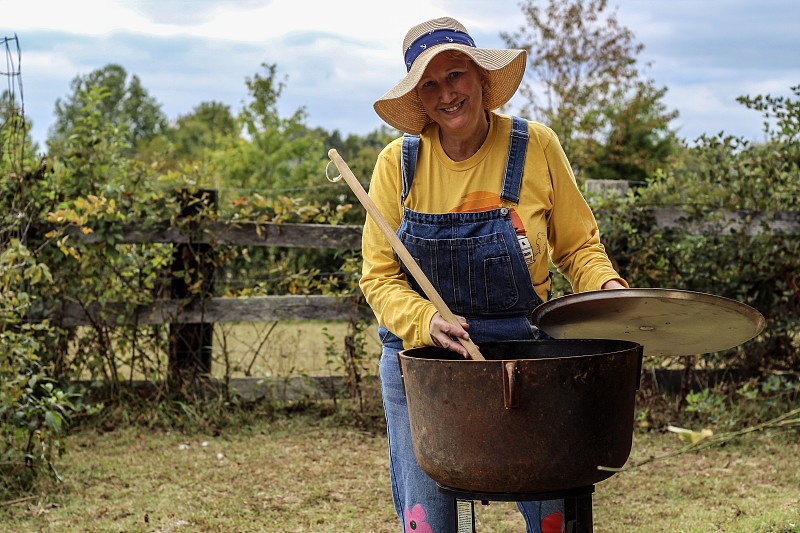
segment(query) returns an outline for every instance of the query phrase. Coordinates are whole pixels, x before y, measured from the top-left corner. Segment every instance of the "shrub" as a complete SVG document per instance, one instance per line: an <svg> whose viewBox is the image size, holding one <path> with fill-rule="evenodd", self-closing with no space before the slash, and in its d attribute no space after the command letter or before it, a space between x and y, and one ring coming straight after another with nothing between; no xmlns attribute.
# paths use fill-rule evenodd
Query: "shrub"
<svg viewBox="0 0 800 533"><path fill-rule="evenodd" d="M765 315L767 326L761 335L740 347L720 353L698 354L695 363L706 368L738 368L746 370L745 375L765 376L775 372L794 373L800 366L800 339L797 326L800 322L800 243L796 229L783 230L786 219L797 222L800 205L796 192L800 189L800 108L794 100L760 97L741 101L765 113L766 142L754 143L730 136L701 137L668 167L649 177L645 186L630 191L624 196L607 194L590 196L607 248L631 286L675 288L716 294L749 304ZM657 226L654 215L657 208L680 208L685 213L680 226L666 229ZM645 363L656 366L677 363L649 357ZM769 117L781 117L777 129L770 129ZM726 213L738 217L739 225L731 225ZM800 95L799 86L792 89L796 96Z"/></svg>

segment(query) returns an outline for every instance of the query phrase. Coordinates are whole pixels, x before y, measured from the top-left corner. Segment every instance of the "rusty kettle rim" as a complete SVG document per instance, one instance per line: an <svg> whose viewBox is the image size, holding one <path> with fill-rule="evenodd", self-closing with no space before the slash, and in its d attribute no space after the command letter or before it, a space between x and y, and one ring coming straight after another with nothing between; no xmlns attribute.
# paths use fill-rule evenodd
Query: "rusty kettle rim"
<svg viewBox="0 0 800 533"><path fill-rule="evenodd" d="M466 359L454 352L440 347L424 346L405 349L398 352L398 358L407 359L452 362L462 361L468 363L496 364L508 360L549 360L592 357L625 353L642 353L643 346L635 341L620 339L538 339L497 341L480 343L479 347L486 359L485 361Z"/></svg>

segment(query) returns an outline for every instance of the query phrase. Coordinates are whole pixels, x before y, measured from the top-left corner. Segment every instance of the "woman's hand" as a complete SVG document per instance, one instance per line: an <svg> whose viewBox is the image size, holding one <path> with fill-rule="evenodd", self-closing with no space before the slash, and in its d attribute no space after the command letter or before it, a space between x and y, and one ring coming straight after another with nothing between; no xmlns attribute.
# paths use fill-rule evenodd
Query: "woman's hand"
<svg viewBox="0 0 800 533"><path fill-rule="evenodd" d="M469 339L469 336L466 330L469 326L464 317L456 315L461 327L449 323L437 312L433 317L430 323L430 331L432 339L435 345L458 353L466 358L469 358L469 353L465 347L457 340L458 338Z"/></svg>
<svg viewBox="0 0 800 533"><path fill-rule="evenodd" d="M618 281L615 279L613 279L606 282L602 285L601 289L625 289L626 287Z"/></svg>

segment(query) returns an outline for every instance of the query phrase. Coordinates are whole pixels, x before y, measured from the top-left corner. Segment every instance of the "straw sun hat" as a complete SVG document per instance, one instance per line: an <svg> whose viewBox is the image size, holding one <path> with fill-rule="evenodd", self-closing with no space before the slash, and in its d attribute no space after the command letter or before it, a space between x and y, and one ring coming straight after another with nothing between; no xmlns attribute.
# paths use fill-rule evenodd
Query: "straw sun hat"
<svg viewBox="0 0 800 533"><path fill-rule="evenodd" d="M510 100L516 91L524 74L526 63L526 54L525 50L505 49L478 49L463 25L453 18L444 17L426 21L411 28L403 40L403 52L408 73L401 81L374 103L374 109L385 122L404 132L418 134L432 121L425 111L417 95L416 86L429 63L439 53L449 50L456 50L465 54L488 73L488 83L484 92L483 107L489 110L497 109Z"/></svg>

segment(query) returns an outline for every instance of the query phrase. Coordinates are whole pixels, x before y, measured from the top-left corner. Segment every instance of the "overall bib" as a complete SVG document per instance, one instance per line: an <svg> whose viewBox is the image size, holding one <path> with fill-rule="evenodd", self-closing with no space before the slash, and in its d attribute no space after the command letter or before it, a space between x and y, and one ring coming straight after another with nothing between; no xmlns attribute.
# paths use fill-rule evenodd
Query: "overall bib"
<svg viewBox="0 0 800 533"><path fill-rule="evenodd" d="M534 289L522 249L512 222L510 209L505 207L479 212L458 212L434 214L416 212L404 207L404 215L396 233L453 313L464 316L469 324L470 337L479 347L482 342L535 339L536 333L529 320L532 310L542 302ZM439 493L433 480L422 471L414 457L408 412L397 355L403 348L401 340L383 326L379 326L382 349L380 372L384 407L387 420L393 502L406 533L443 533L455 530L455 507L453 498ZM518 203L528 138L527 122L514 116L506 168L503 177L501 199ZM518 503L529 533L562 532L563 500ZM403 206L412 184L416 165L419 137L404 135L402 154L402 200ZM401 265L412 287L422 295L422 289L405 267Z"/></svg>

